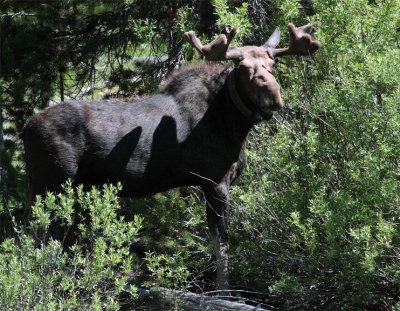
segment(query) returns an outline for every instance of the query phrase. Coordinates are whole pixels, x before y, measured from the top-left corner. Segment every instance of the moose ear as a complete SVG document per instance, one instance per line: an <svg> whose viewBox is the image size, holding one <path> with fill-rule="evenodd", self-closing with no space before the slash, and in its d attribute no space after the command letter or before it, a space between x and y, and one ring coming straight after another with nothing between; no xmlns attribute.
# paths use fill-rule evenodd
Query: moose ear
<svg viewBox="0 0 400 311"><path fill-rule="evenodd" d="M265 44L262 46L269 48L276 48L278 46L280 39L280 29L277 27L273 33L269 38Z"/></svg>

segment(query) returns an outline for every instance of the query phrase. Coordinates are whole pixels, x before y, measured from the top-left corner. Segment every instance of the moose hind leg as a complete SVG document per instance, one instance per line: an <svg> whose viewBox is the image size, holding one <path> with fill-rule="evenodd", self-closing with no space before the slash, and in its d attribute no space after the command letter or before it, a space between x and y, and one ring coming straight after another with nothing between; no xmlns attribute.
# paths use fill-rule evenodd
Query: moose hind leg
<svg viewBox="0 0 400 311"><path fill-rule="evenodd" d="M207 220L211 235L214 250L216 258L217 270L217 289L221 290L221 294L225 294L224 291L229 289L228 255L228 220L229 198L228 186L225 184L216 185L208 184L203 186L203 189L207 203Z"/></svg>

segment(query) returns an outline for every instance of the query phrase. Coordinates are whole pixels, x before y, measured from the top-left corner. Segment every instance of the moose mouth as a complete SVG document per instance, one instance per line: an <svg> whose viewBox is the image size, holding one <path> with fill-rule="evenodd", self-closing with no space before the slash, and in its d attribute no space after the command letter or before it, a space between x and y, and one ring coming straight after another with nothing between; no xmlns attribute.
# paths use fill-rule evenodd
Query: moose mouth
<svg viewBox="0 0 400 311"><path fill-rule="evenodd" d="M270 120L272 117L274 112L282 109L284 105L282 100L279 102L272 101L270 98L267 105L260 107L259 112L263 119L266 120Z"/></svg>
<svg viewBox="0 0 400 311"><path fill-rule="evenodd" d="M262 118L266 121L269 121L273 116L273 111L260 111L260 114Z"/></svg>

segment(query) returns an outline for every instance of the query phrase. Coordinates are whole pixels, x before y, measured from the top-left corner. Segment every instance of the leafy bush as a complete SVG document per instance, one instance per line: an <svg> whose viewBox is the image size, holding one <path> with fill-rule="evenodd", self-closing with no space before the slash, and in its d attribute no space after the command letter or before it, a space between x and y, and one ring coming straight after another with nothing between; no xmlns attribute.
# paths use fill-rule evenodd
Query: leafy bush
<svg viewBox="0 0 400 311"><path fill-rule="evenodd" d="M136 216L132 222L127 222L117 214L120 207L118 196L121 186L105 185L101 191L94 188L89 192L84 192L82 187L75 189L68 182L64 187L64 193L57 195L50 193L44 198L38 197L33 209L33 218L27 230L16 228L16 237L5 240L0 246L0 309L5 310L59 310L63 309L74 310L119 310L118 297L126 285L128 273L132 272L135 259L129 252L129 248L142 226L142 219ZM50 224L57 218L60 225L65 227L65 232L74 228L78 231L78 242L67 248L59 241L53 240L49 234ZM136 297L136 288L131 286L131 298ZM84 224L74 225L79 218L84 220Z"/></svg>
<svg viewBox="0 0 400 311"><path fill-rule="evenodd" d="M208 228L205 217L205 203L201 191L195 187L174 189L164 193L157 194L149 198L129 200L126 204L125 209L128 214L140 215L143 219L143 227L137 251L141 251L151 277L148 282L150 286L160 286L175 289L197 289L205 290L210 285L204 283L207 274L213 276L214 264L212 257L213 252L208 235Z"/></svg>
<svg viewBox="0 0 400 311"><path fill-rule="evenodd" d="M258 134L251 137L248 167L239 187L233 189L237 208L233 209L232 250L232 268L236 284L251 286L277 294L287 306L295 304L327 306L340 305L344 309L367 307L386 310L392 308L399 299L400 231L398 225L400 214L400 142L399 138L400 126L399 104L400 100L400 77L398 73L400 56L398 28L400 24L400 5L398 1L333 1L317 0L312 2L316 14L309 19L321 21L318 36L324 45L314 58L280 60L277 71L283 90L283 96L288 106L272 124L258 127ZM283 22L288 12L281 12Z"/></svg>
<svg viewBox="0 0 400 311"><path fill-rule="evenodd" d="M229 28L236 27L240 28L240 33L237 35L240 37L245 37L250 35L251 29L251 25L249 19L247 18L248 4L247 2L242 2L240 7L235 8L234 12L229 11L228 1L224 0L212 0L215 8L215 12L218 17L217 23L220 28L229 27Z"/></svg>
<svg viewBox="0 0 400 311"><path fill-rule="evenodd" d="M185 259L184 254L176 253L172 257L165 254L159 255L151 252L146 254L146 261L148 268L152 275L152 276L159 286L171 288L186 288L187 280L189 276L189 272L184 263L186 258Z"/></svg>

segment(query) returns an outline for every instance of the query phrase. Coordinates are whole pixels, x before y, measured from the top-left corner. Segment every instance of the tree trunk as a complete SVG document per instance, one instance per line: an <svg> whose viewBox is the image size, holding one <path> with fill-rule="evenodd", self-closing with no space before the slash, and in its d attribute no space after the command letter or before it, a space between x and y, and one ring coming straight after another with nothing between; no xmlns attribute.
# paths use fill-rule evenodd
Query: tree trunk
<svg viewBox="0 0 400 311"><path fill-rule="evenodd" d="M6 172L4 167L3 166L2 158L4 145L4 140L3 121L3 117L2 113L3 113L2 109L0 109L0 186L1 198L2 208L1 210L3 211L7 209L8 201L8 194L6 180ZM0 222L0 226L1 228L1 224Z"/></svg>
<svg viewBox="0 0 400 311"><path fill-rule="evenodd" d="M3 122L2 109L0 109L0 167L2 167L2 153L4 145L4 141L3 126Z"/></svg>

